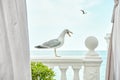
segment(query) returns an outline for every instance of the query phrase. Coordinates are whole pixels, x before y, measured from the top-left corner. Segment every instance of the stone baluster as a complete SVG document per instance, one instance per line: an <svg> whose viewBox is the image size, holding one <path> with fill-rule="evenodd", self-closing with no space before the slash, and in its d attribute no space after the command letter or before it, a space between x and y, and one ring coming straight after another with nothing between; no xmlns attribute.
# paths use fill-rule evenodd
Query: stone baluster
<svg viewBox="0 0 120 80"><path fill-rule="evenodd" d="M72 66L74 73L74 75L73 80L80 80L79 73L80 68L81 70L81 66Z"/></svg>
<svg viewBox="0 0 120 80"><path fill-rule="evenodd" d="M84 80L100 80L100 67L102 60L98 53L94 51L95 49L98 45L98 41L95 37L91 36L89 37L85 40L85 44L86 46L89 50L85 56L84 61Z"/></svg>
<svg viewBox="0 0 120 80"><path fill-rule="evenodd" d="M68 68L68 66L67 66L61 65L63 66L59 66L59 67L61 71L61 80L67 80L66 72Z"/></svg>

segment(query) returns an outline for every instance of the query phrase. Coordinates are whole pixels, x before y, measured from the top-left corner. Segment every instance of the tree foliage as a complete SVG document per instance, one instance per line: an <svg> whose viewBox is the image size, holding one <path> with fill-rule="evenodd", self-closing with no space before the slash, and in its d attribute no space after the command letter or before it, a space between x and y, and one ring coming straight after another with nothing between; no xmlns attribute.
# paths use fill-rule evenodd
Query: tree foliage
<svg viewBox="0 0 120 80"><path fill-rule="evenodd" d="M53 70L52 72L52 69L48 68L48 66L44 65L40 62L31 62L32 78L32 80L56 80L54 78L55 74Z"/></svg>

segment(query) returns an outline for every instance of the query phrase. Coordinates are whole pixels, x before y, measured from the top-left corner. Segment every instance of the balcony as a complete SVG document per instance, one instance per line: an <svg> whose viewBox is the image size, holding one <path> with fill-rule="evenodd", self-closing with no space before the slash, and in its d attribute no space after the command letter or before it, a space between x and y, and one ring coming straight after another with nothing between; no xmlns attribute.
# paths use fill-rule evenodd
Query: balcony
<svg viewBox="0 0 120 80"><path fill-rule="evenodd" d="M61 72L61 75L60 80L69 80L67 79L68 77L66 75L66 71L70 69L68 68L71 67L73 71L73 79L71 80L81 80L79 79L84 80L100 80L100 68L102 61L101 57L94 51L98 44L98 42L96 38L94 37L88 37L85 42L86 47L89 49L86 55L80 57L76 56L72 57L73 56L59 57L31 57L31 60L35 62L41 62L53 69L57 66ZM80 72L83 73L83 76L80 75Z"/></svg>

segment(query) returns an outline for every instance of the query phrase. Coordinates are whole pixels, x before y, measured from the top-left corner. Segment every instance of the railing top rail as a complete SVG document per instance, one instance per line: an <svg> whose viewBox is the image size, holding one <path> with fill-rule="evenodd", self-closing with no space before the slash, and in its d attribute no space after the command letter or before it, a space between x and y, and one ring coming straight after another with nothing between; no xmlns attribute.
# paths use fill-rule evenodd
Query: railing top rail
<svg viewBox="0 0 120 80"><path fill-rule="evenodd" d="M31 57L31 61L35 61L48 62L64 62L62 63L66 62L64 63L68 62L66 63L73 62L77 62L82 63L83 61L83 57L73 56L75 57L71 56L66 56L64 57Z"/></svg>

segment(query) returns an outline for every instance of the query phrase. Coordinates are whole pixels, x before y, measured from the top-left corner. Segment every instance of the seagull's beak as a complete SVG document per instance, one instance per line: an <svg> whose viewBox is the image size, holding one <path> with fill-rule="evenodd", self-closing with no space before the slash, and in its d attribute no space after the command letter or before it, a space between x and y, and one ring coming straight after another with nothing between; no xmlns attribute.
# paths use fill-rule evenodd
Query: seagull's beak
<svg viewBox="0 0 120 80"><path fill-rule="evenodd" d="M70 38L72 36L70 35L74 33L70 31L66 33L69 35Z"/></svg>

